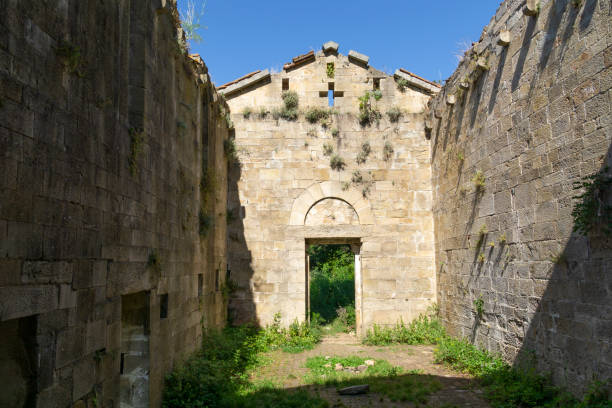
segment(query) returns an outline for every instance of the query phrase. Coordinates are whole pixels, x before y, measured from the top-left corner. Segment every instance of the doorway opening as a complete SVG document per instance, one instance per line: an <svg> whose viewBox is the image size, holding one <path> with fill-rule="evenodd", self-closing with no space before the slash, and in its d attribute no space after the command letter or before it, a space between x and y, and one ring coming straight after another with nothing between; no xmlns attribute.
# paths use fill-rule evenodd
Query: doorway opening
<svg viewBox="0 0 612 408"><path fill-rule="evenodd" d="M150 352L149 348L150 328L149 292L138 292L138 293L122 296L121 305L121 353L120 372L121 376L120 389L120 408L143 408L149 406L149 375L150 365L149 358Z"/></svg>
<svg viewBox="0 0 612 408"><path fill-rule="evenodd" d="M27 408L36 406L36 321L35 315L28 317L0 322L0 368L0 407L6 407Z"/></svg>
<svg viewBox="0 0 612 408"><path fill-rule="evenodd" d="M313 241L307 242L306 248L307 272L307 315L312 323L322 325L325 334L331 334L342 332L355 332L357 328L357 314L356 293L358 289L360 279L356 279L360 268L358 245L345 242Z"/></svg>

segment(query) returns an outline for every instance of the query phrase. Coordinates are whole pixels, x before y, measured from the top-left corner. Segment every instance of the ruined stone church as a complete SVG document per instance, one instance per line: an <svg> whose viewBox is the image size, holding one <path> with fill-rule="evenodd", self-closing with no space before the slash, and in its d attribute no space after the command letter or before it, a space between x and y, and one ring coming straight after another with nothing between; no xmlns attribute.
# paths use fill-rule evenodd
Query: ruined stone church
<svg viewBox="0 0 612 408"><path fill-rule="evenodd" d="M612 378L612 247L608 228L612 195L609 189L592 190L597 210L581 214L573 184L605 176L612 161L612 7L609 1L505 0L443 87L399 67L392 75L378 70L356 44L325 43L318 49L290 59L280 72L255 71L224 85L214 86L201 56L188 53L175 2L163 0L121 2L0 0L0 229L0 406L83 407L94 398L102 407L160 406L164 375L199 345L205 328L244 323L269 324L279 312L284 324L309 318L309 245L334 243L349 244L355 257L355 296L357 336L373 326L412 320L436 304L447 331L503 356L511 365L535 355L539 370L551 373L555 382L580 393L593 378ZM482 312L474 312L474 301L482 302Z"/></svg>

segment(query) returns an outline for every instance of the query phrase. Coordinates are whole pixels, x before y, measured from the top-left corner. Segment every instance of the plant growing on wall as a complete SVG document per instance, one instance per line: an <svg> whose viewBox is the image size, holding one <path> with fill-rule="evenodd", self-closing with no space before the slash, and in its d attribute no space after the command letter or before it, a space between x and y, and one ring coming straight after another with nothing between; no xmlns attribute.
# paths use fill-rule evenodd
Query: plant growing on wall
<svg viewBox="0 0 612 408"><path fill-rule="evenodd" d="M361 150L358 154L356 158L356 163L361 164L365 163L371 151L371 147L369 142L365 141L367 142L362 143Z"/></svg>
<svg viewBox="0 0 612 408"><path fill-rule="evenodd" d="M376 107L372 106L372 102L371 100L372 94L368 91L361 97L359 97L359 122L363 127L371 125L374 122L379 122L382 116L380 112Z"/></svg>
<svg viewBox="0 0 612 408"><path fill-rule="evenodd" d="M278 116L283 119L290 121L296 120L298 116L298 112L299 98L295 91L286 91L282 93L283 107L278 112Z"/></svg>
<svg viewBox="0 0 612 408"><path fill-rule="evenodd" d="M83 68L83 64L81 52L80 47L77 46L67 41L61 41L58 47L55 51L56 55L63 60L63 62L69 73L73 74L81 78L85 76L84 75L81 70Z"/></svg>
<svg viewBox="0 0 612 408"><path fill-rule="evenodd" d="M396 81L397 89L401 92L405 92L406 89L409 85L409 81L403 78L397 78Z"/></svg>
<svg viewBox="0 0 612 408"><path fill-rule="evenodd" d="M330 78L334 78L335 74L335 66L333 62L329 62L331 63L327 63L326 72L327 70L327 77Z"/></svg>
<svg viewBox="0 0 612 408"><path fill-rule="evenodd" d="M144 130L140 129L130 128L128 131L130 138L130 155L128 160L129 164L129 169L132 176L134 176L138 169L138 165L137 161L140 154L141 153L144 140Z"/></svg>
<svg viewBox="0 0 612 408"><path fill-rule="evenodd" d="M395 106L395 107L390 108L387 112L387 116L388 116L391 123L397 123L403 114L401 109L400 108Z"/></svg>
<svg viewBox="0 0 612 408"><path fill-rule="evenodd" d="M481 193L484 192L486 184L486 180L482 171L481 170L477 170L474 174L471 180L473 183L475 187L477 193Z"/></svg>
<svg viewBox="0 0 612 408"><path fill-rule="evenodd" d="M213 219L211 215L207 213L204 209L200 209L199 215L198 220L199 218L199 233L201 237L207 236L213 224Z"/></svg>
<svg viewBox="0 0 612 408"><path fill-rule="evenodd" d="M242 111L242 115L244 119L249 119L252 113L253 113L252 108L249 107L245 107Z"/></svg>
<svg viewBox="0 0 612 408"><path fill-rule="evenodd" d="M325 143L323 146L323 152L325 156L329 156L333 154L334 149L332 145L328 143Z"/></svg>
<svg viewBox="0 0 612 408"><path fill-rule="evenodd" d="M383 95L381 90L379 89L375 89L377 90L372 91L372 93L371 93L375 100L378 101L381 99Z"/></svg>
<svg viewBox="0 0 612 408"><path fill-rule="evenodd" d="M586 235L590 232L598 228L607 236L612 236L612 205L609 204L609 195L611 194L612 178L608 173L609 168L605 167L600 171L592 175L584 177L580 182L574 182L574 190L582 191L582 193L573 197L577 202L572 211L572 216L574 220L574 225L573 230L582 235Z"/></svg>
<svg viewBox="0 0 612 408"><path fill-rule="evenodd" d="M474 306L476 315L478 319L482 319L484 312L484 301L480 295L478 298L473 301Z"/></svg>
<svg viewBox="0 0 612 408"><path fill-rule="evenodd" d="M390 160L392 158L394 151L394 149L392 145L389 141L386 141L383 148L383 159L386 161Z"/></svg>
<svg viewBox="0 0 612 408"><path fill-rule="evenodd" d="M339 130L336 128L332 128L331 131L332 137L336 138L337 137L339 136Z"/></svg>
<svg viewBox="0 0 612 408"><path fill-rule="evenodd" d="M228 138L223 141L224 154L230 164L231 163L238 162L239 160L235 143L235 140L232 138Z"/></svg>
<svg viewBox="0 0 612 408"><path fill-rule="evenodd" d="M311 107L313 108L310 108L306 111L305 116L306 120L310 123L316 123L322 120L324 120L328 119L330 115L330 111L327 109L320 108L316 107Z"/></svg>
<svg viewBox="0 0 612 408"><path fill-rule="evenodd" d="M200 21L205 12L205 2L201 2L201 8L196 8L196 3L192 0L187 0L186 5L180 9L179 9L181 20L183 30L188 41L192 41L198 43L202 41L202 38L199 31L206 28L200 24Z"/></svg>
<svg viewBox="0 0 612 408"><path fill-rule="evenodd" d="M340 171L345 169L346 164L344 160L340 155L334 154L330 159L330 166L333 170Z"/></svg>
<svg viewBox="0 0 612 408"><path fill-rule="evenodd" d="M270 113L270 111L265 107L261 107L258 113L259 118L261 119L265 119Z"/></svg>

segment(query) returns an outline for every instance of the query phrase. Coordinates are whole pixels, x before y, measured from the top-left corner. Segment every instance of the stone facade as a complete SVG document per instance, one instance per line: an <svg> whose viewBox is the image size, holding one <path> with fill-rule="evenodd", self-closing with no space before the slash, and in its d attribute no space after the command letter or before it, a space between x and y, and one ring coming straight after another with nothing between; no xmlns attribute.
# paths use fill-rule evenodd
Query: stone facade
<svg viewBox="0 0 612 408"><path fill-rule="evenodd" d="M429 91L412 85L403 92L399 91L394 77L371 68L365 55L350 52L348 57L337 52L338 44L327 43L322 51L297 57L278 74L254 73L222 88L231 110L240 165L230 173L229 208L235 219L229 226L230 277L239 287L230 300L230 315L234 322L256 321L261 324L270 323L275 313L281 312L284 323L305 319L307 297L306 250L307 242L352 242L362 264L356 276L357 329L359 333L374 323L392 324L401 318L408 320L425 311L435 300L435 281L429 152L429 143L425 138L423 112L430 97ZM381 99L370 98L372 105L378 108L382 117L363 127L359 120L359 98L379 88ZM294 91L299 97L299 114L296 120L286 120L278 116L284 90ZM328 110L330 90L334 96L334 112L326 119L316 122L307 119L313 108ZM345 165L333 170L330 158L336 155L341 157ZM394 123L387 114L393 108L401 109L401 116ZM438 91L435 84L426 84Z"/></svg>
<svg viewBox="0 0 612 408"><path fill-rule="evenodd" d="M551 373L556 382L580 391L594 378L612 378L612 250L609 239L596 232L583 236L573 232L573 183L611 164L612 28L610 2L589 0L580 2L542 0L534 13L525 9L525 1L510 0L503 3L480 39L467 54L440 94L431 102L428 125L433 127L431 132L438 297L442 318L452 334L467 337L489 350L501 352L510 363L534 362L540 370ZM473 301L481 298L484 302L482 318L478 318ZM485 186L479 190L475 184L479 177Z"/></svg>
<svg viewBox="0 0 612 408"><path fill-rule="evenodd" d="M177 360L200 345L202 325L217 326L225 324L225 304L219 287L226 275L217 271L226 269L226 207L227 163L222 150L228 136L227 122L219 113L227 107L219 101L201 59L184 57L175 6L164 1L104 2L4 0L0 2L0 250L0 363L3 381L0 390L1 406L22 406L24 397L37 407L84 407L96 398L101 407L118 407L125 400L159 406L164 376ZM125 302L131 299L139 313L133 322ZM211 227L200 234L200 218Z"/></svg>

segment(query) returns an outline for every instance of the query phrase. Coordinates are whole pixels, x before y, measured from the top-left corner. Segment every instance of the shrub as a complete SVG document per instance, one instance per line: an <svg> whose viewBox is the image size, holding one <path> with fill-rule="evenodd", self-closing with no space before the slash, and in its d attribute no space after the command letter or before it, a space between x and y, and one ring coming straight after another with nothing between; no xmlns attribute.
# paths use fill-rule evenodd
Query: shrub
<svg viewBox="0 0 612 408"><path fill-rule="evenodd" d="M339 136L339 130L336 128L332 128L331 133L334 138Z"/></svg>
<svg viewBox="0 0 612 408"><path fill-rule="evenodd" d="M403 114L401 109L397 107L392 107L387 111L387 115L389 118L390 122L395 123L397 123Z"/></svg>
<svg viewBox="0 0 612 408"><path fill-rule="evenodd" d="M340 171L345 169L346 164L343 158L336 154L331 157L330 162L330 166L333 170Z"/></svg>
<svg viewBox="0 0 612 408"><path fill-rule="evenodd" d="M360 125L364 127L370 125L374 122L378 122L382 116L379 110L372 106L371 99L372 94L367 90L364 95L359 98L360 105L359 106L360 113L359 114L359 121Z"/></svg>
<svg viewBox="0 0 612 408"><path fill-rule="evenodd" d="M375 324L372 329L368 330L363 344L372 345L386 345L395 343L404 344L436 344L445 336L445 332L439 320L435 317L422 314L416 319L406 325L402 320L393 327L389 328L383 328Z"/></svg>
<svg viewBox="0 0 612 408"><path fill-rule="evenodd" d="M482 171L481 170L477 170L474 174L471 180L473 182L477 192L478 193L484 192L486 184L486 180Z"/></svg>
<svg viewBox="0 0 612 408"><path fill-rule="evenodd" d="M375 100L378 101L381 99L383 95L381 90L379 89L375 89L377 90L372 91L372 93L371 93Z"/></svg>
<svg viewBox="0 0 612 408"><path fill-rule="evenodd" d="M261 107L258 113L259 118L261 119L265 119L270 113L270 111L265 107Z"/></svg>
<svg viewBox="0 0 612 408"><path fill-rule="evenodd" d="M388 142L385 142L383 149L383 158L386 162L387 161L392 158L394 151L394 149L391 143L387 141Z"/></svg>
<svg viewBox="0 0 612 408"><path fill-rule="evenodd" d="M364 142L361 147L361 151L359 152L357 156L356 161L359 165L365 163L371 151L371 147L369 143L370 142Z"/></svg>
<svg viewBox="0 0 612 408"><path fill-rule="evenodd" d="M409 81L403 78L397 78L396 81L397 87L400 92L405 92L406 89L409 85Z"/></svg>
<svg viewBox="0 0 612 408"><path fill-rule="evenodd" d="M311 311L318 313L323 322L329 323L341 314L347 313L344 318L348 319L352 315L351 322L354 326L354 304L355 300L354 285L354 255L346 245L315 245L308 249L312 267L310 285L310 291Z"/></svg>
<svg viewBox="0 0 612 408"><path fill-rule="evenodd" d="M225 139L223 143L224 150L224 154L230 163L237 162L238 160L237 150L236 147L235 142L233 138L228 138L230 139Z"/></svg>
<svg viewBox="0 0 612 408"><path fill-rule="evenodd" d="M249 119L252 113L253 113L252 108L248 107L245 107L242 112L242 114L243 118L248 119Z"/></svg>
<svg viewBox="0 0 612 408"><path fill-rule="evenodd" d="M325 143L323 146L323 152L325 156L329 156L333 154L334 149L332 145L328 143Z"/></svg>
<svg viewBox="0 0 612 408"><path fill-rule="evenodd" d="M287 109L297 109L299 104L299 98L296 92L294 91L286 91L282 93L282 98L284 105Z"/></svg>
<svg viewBox="0 0 612 408"><path fill-rule="evenodd" d="M334 78L335 74L335 66L333 62L329 62L331 63L327 63L326 72L327 70L327 77L330 78Z"/></svg>
<svg viewBox="0 0 612 408"><path fill-rule="evenodd" d="M605 174L609 171L607 166L599 172L584 178L579 182L574 183L574 190L579 190L583 193L573 197L577 202L572 211L572 216L574 220L574 231L582 235L586 235L591 231L600 227L605 235L612 235L612 206L606 202L606 196L610 191L610 186L612 186L612 176Z"/></svg>
<svg viewBox="0 0 612 408"><path fill-rule="evenodd" d="M328 118L330 114L330 110L316 107L311 107L313 108L310 108L306 111L305 116L306 120L310 123L316 123L320 121L320 120L324 120Z"/></svg>

